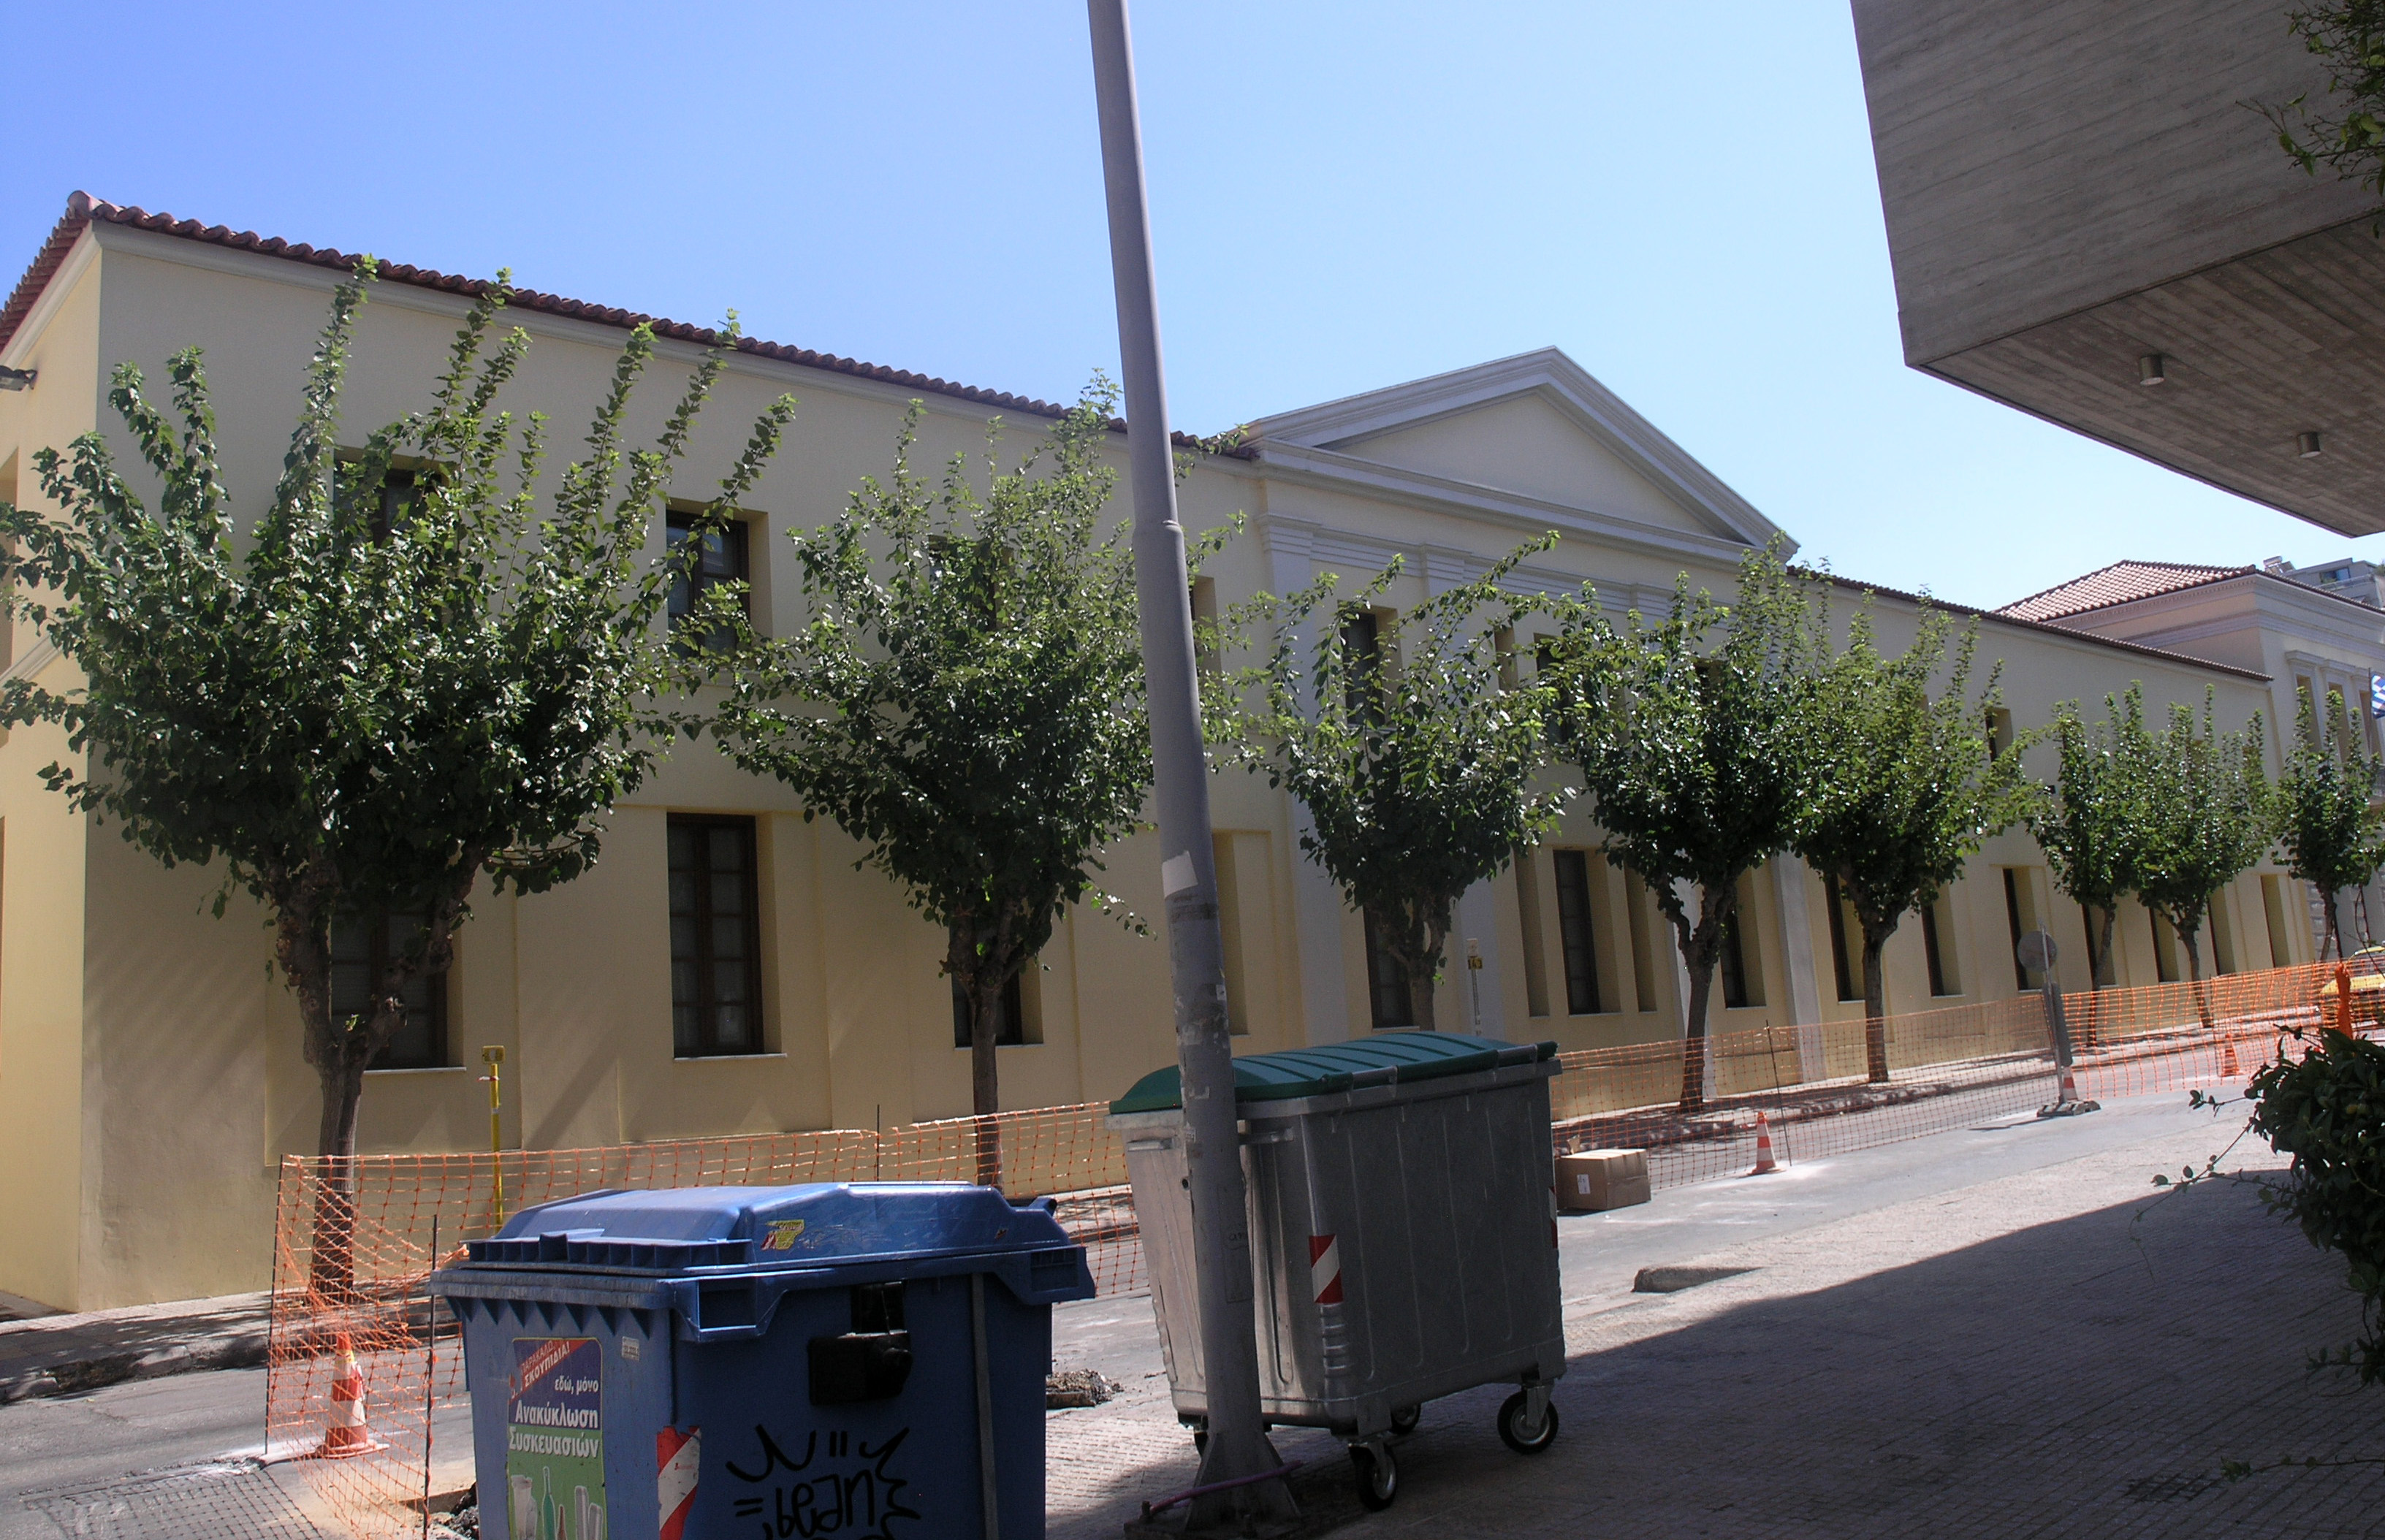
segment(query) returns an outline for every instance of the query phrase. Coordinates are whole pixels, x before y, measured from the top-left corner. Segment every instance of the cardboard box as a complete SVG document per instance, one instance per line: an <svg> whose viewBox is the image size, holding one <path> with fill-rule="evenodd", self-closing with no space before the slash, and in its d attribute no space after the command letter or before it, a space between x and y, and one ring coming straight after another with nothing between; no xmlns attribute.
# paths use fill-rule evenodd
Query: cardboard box
<svg viewBox="0 0 2385 1540"><path fill-rule="evenodd" d="M1639 1149L1603 1149L1561 1156L1555 1161L1555 1189L1561 1211L1599 1211L1648 1202L1651 1197L1645 1152Z"/></svg>

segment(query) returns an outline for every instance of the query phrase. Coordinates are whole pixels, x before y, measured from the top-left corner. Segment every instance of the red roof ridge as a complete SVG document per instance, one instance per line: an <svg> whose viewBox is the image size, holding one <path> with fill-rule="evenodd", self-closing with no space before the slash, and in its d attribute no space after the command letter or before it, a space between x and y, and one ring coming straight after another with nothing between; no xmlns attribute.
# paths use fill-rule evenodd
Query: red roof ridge
<svg viewBox="0 0 2385 1540"><path fill-rule="evenodd" d="M0 311L0 349L6 349L85 229L96 220L329 268L353 270L359 255L270 238L96 199L79 190L70 195L65 213ZM1065 416L1068 406L741 335L734 343L736 351L1045 417ZM518 287L510 294L507 306L624 328L650 325L656 334L710 347L727 341L714 329ZM378 267L381 279L476 298L489 287L489 281L384 260ZM1177 431L1170 439L1180 448L1209 450L1246 459L1255 455L1249 446L1217 448L1217 441ZM1113 416L1111 429L1125 432L1125 420Z"/></svg>
<svg viewBox="0 0 2385 1540"><path fill-rule="evenodd" d="M2009 618L2043 622L2251 574L2258 570L2250 564L2233 566L2131 559L2124 559L2064 581L1997 608L1992 613ZM2155 573L2176 574L2176 581L2150 576Z"/></svg>

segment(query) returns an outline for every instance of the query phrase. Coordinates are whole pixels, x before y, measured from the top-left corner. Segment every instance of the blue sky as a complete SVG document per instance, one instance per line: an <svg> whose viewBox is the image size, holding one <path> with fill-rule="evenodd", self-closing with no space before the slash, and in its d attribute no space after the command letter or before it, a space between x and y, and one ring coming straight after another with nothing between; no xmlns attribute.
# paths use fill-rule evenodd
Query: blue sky
<svg viewBox="0 0 2385 1540"><path fill-rule="evenodd" d="M1562 347L1842 574L1992 605L2119 557L2238 563L2277 553L2311 562L2360 547L1922 377L1904 367L1851 23L1838 0L1677 7L1588 1L1475 6L1143 0L1135 18L1175 426L1197 431L1551 343ZM1117 354L1083 11L1074 4L293 6L17 4L10 16L13 133L0 166L0 267L28 262L70 192L467 274L509 265L524 285L695 321L734 306L755 335L1000 389L1063 398Z"/></svg>

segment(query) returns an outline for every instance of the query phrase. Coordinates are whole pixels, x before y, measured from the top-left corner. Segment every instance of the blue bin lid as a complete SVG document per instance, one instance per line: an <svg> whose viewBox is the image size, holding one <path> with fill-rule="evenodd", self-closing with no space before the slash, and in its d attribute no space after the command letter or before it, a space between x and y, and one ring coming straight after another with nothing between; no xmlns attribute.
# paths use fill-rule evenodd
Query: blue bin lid
<svg viewBox="0 0 2385 1540"><path fill-rule="evenodd" d="M524 1209L511 1217L494 1237L468 1242L467 1266L540 1266L584 1271L682 1271L693 1268L774 1271L850 1262L1021 1252L1072 1245L1052 1213L1048 1199L1016 1207L995 1189L957 1183L853 1183L594 1192Z"/></svg>
<svg viewBox="0 0 2385 1540"><path fill-rule="evenodd" d="M1233 1059L1237 1103L1313 1097L1349 1090L1363 1075L1367 1083L1403 1084L1485 1070L1529 1054L1533 1062L1554 1058L1558 1050L1555 1041L1520 1045L1467 1035L1431 1031L1384 1033L1363 1040ZM1113 1114L1176 1109L1181 1105L1180 1067L1170 1065L1145 1075L1110 1106Z"/></svg>

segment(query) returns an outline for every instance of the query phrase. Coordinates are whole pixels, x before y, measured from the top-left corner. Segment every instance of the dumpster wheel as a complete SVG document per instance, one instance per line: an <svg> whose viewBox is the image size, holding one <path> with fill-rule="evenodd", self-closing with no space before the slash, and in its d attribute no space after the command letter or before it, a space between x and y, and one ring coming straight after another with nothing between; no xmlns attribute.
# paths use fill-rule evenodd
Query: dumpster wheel
<svg viewBox="0 0 2385 1540"><path fill-rule="evenodd" d="M1398 1494L1398 1474L1395 1461L1389 1449L1379 1444L1353 1444L1349 1448L1358 1497L1363 1507L1370 1511L1380 1511L1392 1506Z"/></svg>
<svg viewBox="0 0 2385 1540"><path fill-rule="evenodd" d="M1402 1408L1395 1408L1391 1414L1391 1431L1396 1435L1404 1436L1413 1434L1420 1423L1422 1408L1419 1404Z"/></svg>
<svg viewBox="0 0 2385 1540"><path fill-rule="evenodd" d="M1531 1395L1530 1391L1519 1390L1505 1400L1497 1415L1497 1430L1502 1441L1517 1453L1530 1455L1544 1452L1554 1442L1559 1424L1557 1410L1552 1400L1543 1406L1540 1425L1528 1439L1522 1432L1523 1421Z"/></svg>

